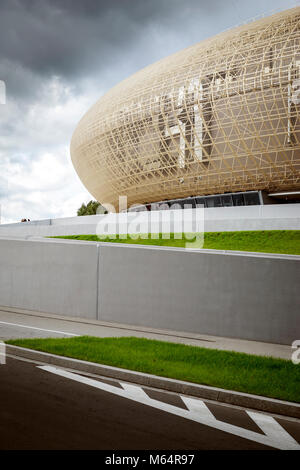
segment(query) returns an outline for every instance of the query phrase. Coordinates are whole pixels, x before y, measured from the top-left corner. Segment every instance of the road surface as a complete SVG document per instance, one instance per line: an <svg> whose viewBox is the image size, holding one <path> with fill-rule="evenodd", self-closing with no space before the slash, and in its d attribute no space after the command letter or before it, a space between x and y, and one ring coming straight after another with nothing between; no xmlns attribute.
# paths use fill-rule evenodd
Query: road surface
<svg viewBox="0 0 300 470"><path fill-rule="evenodd" d="M236 407L140 386L136 384L125 384L115 380L92 376L74 371L70 372L48 365L44 365L20 358L6 356L6 364L0 365L0 449L73 449L138 450L157 449L179 450L272 449L300 448L300 420L270 415ZM31 325L18 324L2 319L1 327L2 335L6 338L12 337L71 336L76 333L52 328L43 328Z"/></svg>
<svg viewBox="0 0 300 470"><path fill-rule="evenodd" d="M193 421L189 419L110 392L46 370L31 362L8 357L5 365L0 365L0 449L157 449L272 449L273 447ZM232 425L237 429L252 431L258 436L264 434L262 430L244 409L205 401L206 411L210 412L218 421ZM172 405L170 409L188 410L182 397L176 394L152 389L137 387L157 403ZM281 429L293 440L300 442L300 425L299 420L273 417L272 420L280 425L279 434ZM117 381L93 377L92 381L111 386L118 392L122 391L122 385ZM72 374L76 377L91 380L82 374ZM278 434L279 442L283 438Z"/></svg>

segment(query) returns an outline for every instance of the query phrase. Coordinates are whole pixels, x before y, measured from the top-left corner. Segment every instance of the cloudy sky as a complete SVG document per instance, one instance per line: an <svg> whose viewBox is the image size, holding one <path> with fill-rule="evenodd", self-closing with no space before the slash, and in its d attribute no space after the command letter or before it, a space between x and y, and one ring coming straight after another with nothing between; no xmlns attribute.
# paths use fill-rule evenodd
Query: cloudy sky
<svg viewBox="0 0 300 470"><path fill-rule="evenodd" d="M6 104L0 104L0 198L2 223L19 221L23 216L32 220L41 218L74 216L78 207L92 198L79 180L70 161L69 146L71 135L79 119L96 100L114 85L141 68L183 48L256 16L276 10L293 7L300 2L294 0L84 0L0 0L0 79L6 84Z"/></svg>

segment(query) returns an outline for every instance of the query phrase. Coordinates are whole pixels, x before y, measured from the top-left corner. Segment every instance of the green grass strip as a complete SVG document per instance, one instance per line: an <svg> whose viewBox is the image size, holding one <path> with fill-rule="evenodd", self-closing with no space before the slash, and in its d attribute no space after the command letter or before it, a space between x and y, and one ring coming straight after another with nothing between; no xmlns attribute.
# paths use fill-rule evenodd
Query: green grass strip
<svg viewBox="0 0 300 470"><path fill-rule="evenodd" d="M268 230L264 231L252 231L218 232L205 232L203 249L230 250L258 252L300 255L300 230ZM171 233L169 238L165 238L165 234L156 234L156 238L151 238L151 234L144 234L137 239L133 239L129 235L121 236L115 235L115 238L99 239L97 235L82 235L58 236L52 238L59 238L79 240L95 241L132 244L161 246L182 247L186 247L186 241L191 242L184 238L178 239L178 234ZM193 246L197 249L197 240Z"/></svg>
<svg viewBox="0 0 300 470"><path fill-rule="evenodd" d="M300 402L300 365L296 365L287 360L212 349L134 337L104 338L81 336L82 337L39 339L22 339L5 341L9 344L102 364L114 366L171 378L269 397L296 402Z"/></svg>

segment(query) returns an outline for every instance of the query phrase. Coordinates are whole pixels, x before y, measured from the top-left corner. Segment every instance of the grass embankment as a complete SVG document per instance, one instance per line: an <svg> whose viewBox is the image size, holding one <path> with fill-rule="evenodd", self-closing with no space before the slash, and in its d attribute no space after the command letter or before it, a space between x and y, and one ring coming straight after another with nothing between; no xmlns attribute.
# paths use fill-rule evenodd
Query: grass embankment
<svg viewBox="0 0 300 470"><path fill-rule="evenodd" d="M272 230L270 231L250 231L228 232L205 232L203 249L229 250L289 254L293 254L300 255L300 230ZM81 240L132 244L147 245L169 246L174 247L185 247L188 240L176 238L176 234L172 233L169 239L163 238L163 234L159 234L159 238L155 239L150 238L151 234L146 238L132 239L129 235L124 239L116 235L116 238L99 239L97 235L84 235L58 236L52 238L59 238ZM195 242L195 249L197 246L197 242Z"/></svg>
<svg viewBox="0 0 300 470"><path fill-rule="evenodd" d="M5 341L10 344L74 358L133 370L181 380L270 397L296 402L300 402L300 365L294 365L291 361L233 352L223 351L135 337L107 338L100 338L85 336L80 337L40 339L23 339Z"/></svg>

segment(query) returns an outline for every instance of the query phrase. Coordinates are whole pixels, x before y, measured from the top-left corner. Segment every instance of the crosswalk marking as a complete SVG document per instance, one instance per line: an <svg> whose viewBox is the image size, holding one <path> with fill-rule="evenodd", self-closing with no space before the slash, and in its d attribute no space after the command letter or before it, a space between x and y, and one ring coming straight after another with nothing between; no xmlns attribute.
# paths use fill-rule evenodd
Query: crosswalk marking
<svg viewBox="0 0 300 470"><path fill-rule="evenodd" d="M223 422L215 418L202 400L195 399L181 396L188 409L187 410L150 398L141 387L134 385L121 383L122 389L87 377L52 366L36 366L39 368L50 373L76 381L102 390L152 407L214 428L267 446L283 450L300 450L300 446L287 431L285 431L275 419L270 416L259 413L249 412L247 413L256 423L261 428L265 434L261 434L238 426Z"/></svg>

